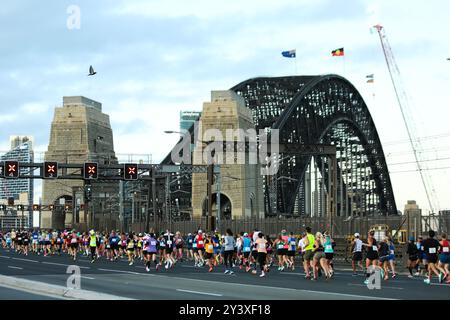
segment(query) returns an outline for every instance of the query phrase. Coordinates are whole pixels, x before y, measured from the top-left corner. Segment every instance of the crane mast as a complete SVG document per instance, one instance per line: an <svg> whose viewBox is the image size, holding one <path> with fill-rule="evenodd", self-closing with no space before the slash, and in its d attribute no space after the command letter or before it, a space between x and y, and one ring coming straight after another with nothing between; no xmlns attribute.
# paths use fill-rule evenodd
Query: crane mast
<svg viewBox="0 0 450 320"><path fill-rule="evenodd" d="M407 96L402 82L399 69L396 62L390 45L386 35L384 27L380 25L373 26L377 31L379 35L381 44L389 72L399 106L413 152L415 160L427 198L428 204L430 208L432 217L436 212L435 210L439 208L438 200L430 178L425 172L427 169L425 163L422 158L423 150L420 140L415 136L416 131L413 119L411 115Z"/></svg>

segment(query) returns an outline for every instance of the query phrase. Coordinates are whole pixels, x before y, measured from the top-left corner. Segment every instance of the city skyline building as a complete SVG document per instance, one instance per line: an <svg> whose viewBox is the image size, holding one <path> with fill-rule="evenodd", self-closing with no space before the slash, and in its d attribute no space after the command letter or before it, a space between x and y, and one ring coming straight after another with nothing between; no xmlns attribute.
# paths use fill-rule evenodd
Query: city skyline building
<svg viewBox="0 0 450 320"><path fill-rule="evenodd" d="M23 199L26 193L26 203L19 203L28 205L30 209L33 203L34 191L34 179L0 179L0 201L7 203L9 198L13 198L16 204L21 198ZM10 139L11 149L0 157L0 161L7 161L11 160L26 163L34 163L33 138L29 136L12 136ZM30 210L28 217L29 217L28 221L29 225L32 225L32 210ZM30 169L18 169L22 172Z"/></svg>

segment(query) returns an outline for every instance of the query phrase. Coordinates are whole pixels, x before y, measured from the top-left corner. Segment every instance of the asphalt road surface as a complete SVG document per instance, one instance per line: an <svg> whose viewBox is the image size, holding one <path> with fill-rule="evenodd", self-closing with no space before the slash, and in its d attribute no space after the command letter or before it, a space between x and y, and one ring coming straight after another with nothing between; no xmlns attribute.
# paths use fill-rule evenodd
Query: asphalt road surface
<svg viewBox="0 0 450 320"><path fill-rule="evenodd" d="M305 279L302 268L298 265L296 270L279 272L274 266L264 279L235 268L235 275L224 275L224 266L219 266L210 274L206 267L196 269L191 262L177 263L173 269L156 271L153 264L151 271L147 273L142 261L137 260L133 266L129 266L125 258L114 263L101 258L93 263L85 256L80 256L75 262L65 254L61 256L38 256L34 254L27 256L20 255L8 250L0 249L0 274L63 286L66 286L68 277L67 266L76 265L81 268L81 289L136 299L167 299L176 300L195 299L199 297L203 299L269 300L340 299L360 300L377 299L416 299L421 300L450 299L450 284L439 284L436 277L431 285L423 284L423 277L409 279L404 275L398 275L395 280L383 281L379 290L370 290L363 283L364 277L361 273L354 277L347 267L337 268L335 277L328 281L322 278L315 282ZM5 295L0 295L0 299L5 299Z"/></svg>
<svg viewBox="0 0 450 320"><path fill-rule="evenodd" d="M1 287L0 285L0 300L56 300L62 299L60 298L49 296L39 294L35 294L23 291L12 289L14 288L5 287Z"/></svg>

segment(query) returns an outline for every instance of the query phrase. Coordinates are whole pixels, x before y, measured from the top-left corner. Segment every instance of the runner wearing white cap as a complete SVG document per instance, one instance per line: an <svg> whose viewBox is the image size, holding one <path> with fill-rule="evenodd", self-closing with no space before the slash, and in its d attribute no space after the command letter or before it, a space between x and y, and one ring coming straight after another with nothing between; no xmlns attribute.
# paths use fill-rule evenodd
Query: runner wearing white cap
<svg viewBox="0 0 450 320"><path fill-rule="evenodd" d="M360 237L359 233L355 233L353 242L352 247L352 262L353 276L357 275L356 266L357 265L359 266L361 270L365 270L364 269L362 265L362 258L363 260L362 253L363 243L360 239Z"/></svg>

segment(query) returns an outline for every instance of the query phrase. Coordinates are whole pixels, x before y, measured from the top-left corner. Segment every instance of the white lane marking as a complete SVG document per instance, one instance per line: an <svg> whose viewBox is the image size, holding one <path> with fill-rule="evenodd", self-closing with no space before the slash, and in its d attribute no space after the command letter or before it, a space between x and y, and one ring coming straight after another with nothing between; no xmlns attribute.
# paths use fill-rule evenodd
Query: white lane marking
<svg viewBox="0 0 450 320"><path fill-rule="evenodd" d="M222 294L218 294L212 293L203 292L187 290L180 289L176 289L176 291L184 292L189 293L199 294L201 295L218 296L223 296Z"/></svg>
<svg viewBox="0 0 450 320"><path fill-rule="evenodd" d="M6 258L10 259L12 257L6 256L0 256L0 258Z"/></svg>
<svg viewBox="0 0 450 320"><path fill-rule="evenodd" d="M394 287L381 285L381 288L393 289L400 290L404 290L404 288L398 287ZM348 283L348 285L353 286L367 287L367 285L363 284L356 284Z"/></svg>
<svg viewBox="0 0 450 320"><path fill-rule="evenodd" d="M29 259L15 258L14 257L11 259L17 260L24 261L28 262L39 263L39 261L37 261Z"/></svg>
<svg viewBox="0 0 450 320"><path fill-rule="evenodd" d="M8 266L8 268L16 269L23 270L23 268L19 267L12 266Z"/></svg>
<svg viewBox="0 0 450 320"><path fill-rule="evenodd" d="M63 266L67 267L71 265L57 263L49 262L42 262L42 264L55 265L59 266ZM78 266L82 269L90 269L90 267Z"/></svg>
<svg viewBox="0 0 450 320"><path fill-rule="evenodd" d="M127 271L117 270L109 269L105 269L99 268L98 270L102 271L113 272L123 273L134 274L142 274L142 273Z"/></svg>
<svg viewBox="0 0 450 320"><path fill-rule="evenodd" d="M450 287L450 284L441 283L443 284L437 283L430 283L430 285L439 286L443 286Z"/></svg>
<svg viewBox="0 0 450 320"><path fill-rule="evenodd" d="M85 276L81 276L81 278L92 280L95 280L95 278Z"/></svg>

